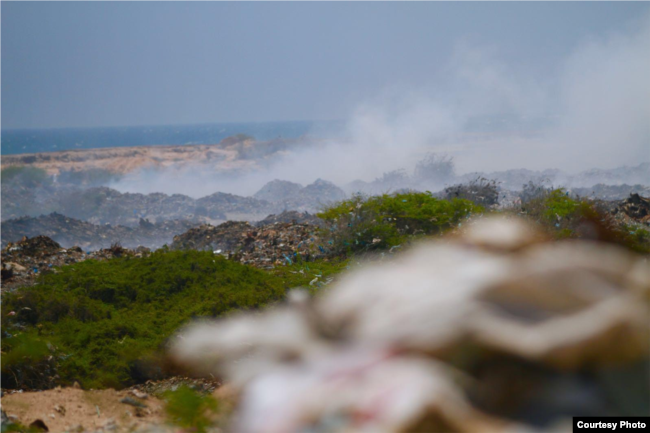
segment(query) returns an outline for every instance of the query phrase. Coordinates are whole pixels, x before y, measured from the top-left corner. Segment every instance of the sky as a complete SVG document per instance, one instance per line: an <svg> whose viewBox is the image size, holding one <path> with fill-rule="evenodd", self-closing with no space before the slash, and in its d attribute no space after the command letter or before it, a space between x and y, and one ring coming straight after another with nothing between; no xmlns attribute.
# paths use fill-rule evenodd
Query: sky
<svg viewBox="0 0 650 433"><path fill-rule="evenodd" d="M451 89L466 88L468 79L483 86L470 96L475 113L520 109L509 85L501 90L509 104L495 105L490 92L513 75L527 98L540 104L525 104L532 114L549 113L547 99L556 98L564 82L579 79L566 73L567 62L582 62L575 49L635 31L650 12L650 3L284 3L68 2L1 2L1 88L2 128L44 128L344 119L357 114L371 101L405 93L448 95ZM475 64L485 65L484 56L500 59L487 73L475 74ZM461 103L467 92L463 96L445 99L449 104Z"/></svg>

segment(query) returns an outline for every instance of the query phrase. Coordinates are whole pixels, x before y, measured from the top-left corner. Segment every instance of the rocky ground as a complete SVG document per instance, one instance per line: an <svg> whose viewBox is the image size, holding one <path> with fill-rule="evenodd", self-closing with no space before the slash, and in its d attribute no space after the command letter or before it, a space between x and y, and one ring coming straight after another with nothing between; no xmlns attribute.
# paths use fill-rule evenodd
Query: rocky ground
<svg viewBox="0 0 650 433"><path fill-rule="evenodd" d="M38 392L16 392L2 396L2 409L8 418L7 423L13 422L32 427L37 431L61 432L66 431L72 432L127 431L139 430L148 425L161 423L164 419L164 402L156 397L140 393L136 395L147 397L139 398L130 390L117 391L110 389L88 391L76 388L59 388Z"/></svg>
<svg viewBox="0 0 650 433"><path fill-rule="evenodd" d="M179 431L169 424L169 418L166 414L164 397L166 393L176 391L183 385L203 395L212 396L220 400L222 411L227 410L233 396L230 388L213 379L195 378L177 376L159 381L151 381L119 391L111 390L84 390L77 387L62 388L40 391L9 390L2 395L3 432L8 427L17 423L23 426L46 426L50 432L64 432L149 431Z"/></svg>

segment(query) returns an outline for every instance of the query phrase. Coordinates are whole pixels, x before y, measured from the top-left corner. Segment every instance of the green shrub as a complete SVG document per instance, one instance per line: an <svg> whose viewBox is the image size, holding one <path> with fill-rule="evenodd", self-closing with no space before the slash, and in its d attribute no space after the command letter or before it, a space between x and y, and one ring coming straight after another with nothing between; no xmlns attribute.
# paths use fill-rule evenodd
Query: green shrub
<svg viewBox="0 0 650 433"><path fill-rule="evenodd" d="M444 200L432 197L430 193L410 193L375 196L367 198L360 196L338 203L319 213L319 217L331 223L330 233L332 249L338 252L350 252L377 249L384 249L399 245L418 235L438 234L451 227L456 225L472 213L484 212L484 208L462 199Z"/></svg>
<svg viewBox="0 0 650 433"><path fill-rule="evenodd" d="M164 396L167 402L165 408L168 421L172 424L198 433L205 432L208 427L212 424L211 417L218 410L218 403L216 399L210 395L204 395L186 386L181 386L175 391L168 391Z"/></svg>
<svg viewBox="0 0 650 433"><path fill-rule="evenodd" d="M590 207L590 203L570 197L563 188L547 190L524 202L521 209L524 214L530 219L550 229L559 229L555 232L563 232L565 237L567 229L571 230L575 228L573 223L580 217L580 213Z"/></svg>
<svg viewBox="0 0 650 433"><path fill-rule="evenodd" d="M638 253L645 254L650 254L650 230L644 227L640 224L621 224L617 229L619 236L623 241L621 242L630 249Z"/></svg>
<svg viewBox="0 0 650 433"><path fill-rule="evenodd" d="M71 384L77 380L85 387L123 387L149 378L153 374L164 374L158 365L150 365L155 353L164 347L165 341L178 328L193 318L219 316L234 310L260 308L283 297L287 287L281 277L227 260L210 252L188 251L158 251L145 258L126 257L100 262L90 260L60 268L56 274L44 275L37 285L4 295L2 307L3 386L13 388L38 379L31 377L13 377L4 374L25 360L18 337L27 333L32 334L38 330L40 340L49 342L55 347L61 384ZM303 283L309 279L306 275L303 280L294 282Z"/></svg>
<svg viewBox="0 0 650 433"><path fill-rule="evenodd" d="M299 259L289 265L276 267L268 272L280 278L284 286L289 288L296 287L308 287L313 294L319 293L321 289L328 280L348 268L351 260L347 258L342 259L336 258L305 262Z"/></svg>
<svg viewBox="0 0 650 433"><path fill-rule="evenodd" d="M557 218L566 218L574 215L582 203L570 197L564 189L561 188L552 190L543 200L545 208L544 216L549 220L553 220Z"/></svg>
<svg viewBox="0 0 650 433"><path fill-rule="evenodd" d="M551 189L529 200L522 205L522 211L530 219L544 227L549 233L557 239L577 238L592 239L617 244L639 253L646 254L650 253L650 232L642 227L618 222L605 210L599 208L592 202L583 198L573 198L563 189Z"/></svg>

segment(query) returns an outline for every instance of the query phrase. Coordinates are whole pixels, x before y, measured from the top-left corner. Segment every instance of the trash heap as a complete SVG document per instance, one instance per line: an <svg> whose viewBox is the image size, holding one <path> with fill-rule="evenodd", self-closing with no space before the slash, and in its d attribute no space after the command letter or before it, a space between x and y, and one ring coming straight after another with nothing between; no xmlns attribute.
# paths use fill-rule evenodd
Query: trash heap
<svg viewBox="0 0 650 433"><path fill-rule="evenodd" d="M313 299L301 291L290 294L290 303L261 313L240 315L187 328L174 341L170 352L176 361L198 372L218 374L238 392L236 411L227 430L242 432L354 431L471 432L572 431L572 416L649 415L650 392L647 383L650 349L650 269L644 259L612 245L573 240L550 242L520 219L488 218L475 221L454 237L420 246L388 262L371 265L344 276L328 291Z"/></svg>
<svg viewBox="0 0 650 433"><path fill-rule="evenodd" d="M92 222L103 224L107 223L131 226L136 226L141 218L145 218L155 221L185 219L192 220L194 216L194 200L190 197L180 194L169 195L161 193L142 194L138 193L122 193L107 187L85 189L84 194L97 201L102 204L90 217Z"/></svg>
<svg viewBox="0 0 650 433"><path fill-rule="evenodd" d="M188 220L204 222L206 218L215 219L225 219L223 212L214 212L201 218L196 215L194 198L179 194L169 195L161 193L144 194L134 193L123 193L107 187L78 188L60 184L50 184L28 188L10 183L2 186L2 198L3 220L25 216L34 216L54 212L96 224L108 224L134 227L138 225L140 218L146 218L153 222L169 220Z"/></svg>
<svg viewBox="0 0 650 433"><path fill-rule="evenodd" d="M190 249L201 250L209 250L245 264L268 269L280 265L291 264L298 260L309 261L324 257L327 251L321 243L317 227L309 224L292 222L288 223L278 222L260 226L254 226L247 222L230 221L216 226L204 225L190 229L185 233L175 236L171 248L182 250Z"/></svg>
<svg viewBox="0 0 650 433"><path fill-rule="evenodd" d="M270 202L282 202L288 200L300 194L303 188L303 186L297 183L276 179L269 182L262 187L258 192L254 194L254 197L259 200L264 200Z"/></svg>
<svg viewBox="0 0 650 433"><path fill-rule="evenodd" d="M142 194L138 193L123 193L107 187L92 187L83 189L75 186L52 183L29 187L9 182L2 185L2 216L3 220L25 216L34 216L54 212L96 224L122 225L129 227L137 227L141 218L156 222L178 220L187 220L196 224L220 222L229 219L240 219L253 220L285 210L316 211L324 204L345 198L345 193L333 183L319 180L305 187L287 181L274 181L268 184L253 197L247 197L219 192L197 199L181 194L168 195L161 193Z"/></svg>
<svg viewBox="0 0 650 433"><path fill-rule="evenodd" d="M135 248L142 245L152 248L158 248L172 241L174 235L182 232L198 224L185 220L173 220L153 223L146 219L141 218L138 225L134 227L103 225L98 225L72 218L56 213L35 217L23 217L2 222L2 247L6 246L10 242L15 242L26 236L30 237L45 235L65 246L78 246L86 250L95 250L108 247L116 243L128 248Z"/></svg>
<svg viewBox="0 0 650 433"><path fill-rule="evenodd" d="M325 226L325 221L315 215L308 213L310 212L288 211L284 211L278 214L272 214L255 224L258 226L263 226L275 223L294 223L309 224L314 226L323 227Z"/></svg>
<svg viewBox="0 0 650 433"><path fill-rule="evenodd" d="M571 188L570 191L574 194L583 197L593 197L608 201L623 200L634 193L645 196L650 196L650 186L646 186L638 184L634 185L629 185L625 184L619 185L611 185L597 184L592 187L586 188Z"/></svg>
<svg viewBox="0 0 650 433"><path fill-rule="evenodd" d="M129 250L118 245L92 252L86 252L77 246L63 248L60 244L48 237L43 235L30 238L25 237L16 243L9 242L1 252L2 269L1 274L3 291L23 286L33 285L39 276L47 273L56 272L56 268L61 266L75 263L89 259L104 260L127 255L141 257L149 252L148 248L140 247L135 250Z"/></svg>
<svg viewBox="0 0 650 433"><path fill-rule="evenodd" d="M277 179L268 183L254 195L254 197L272 202L278 209L304 211L311 211L320 210L322 207L337 201L343 200L347 197L344 191L331 182L319 179L303 188L301 185L292 182L277 180Z"/></svg>
<svg viewBox="0 0 650 433"><path fill-rule="evenodd" d="M275 206L269 202L252 197L246 197L219 192L196 200L196 214L209 216L214 219L226 219L224 215L231 214L244 214L252 217L256 215L267 215L277 210L277 206ZM216 215L221 215L224 217L215 218Z"/></svg>
<svg viewBox="0 0 650 433"><path fill-rule="evenodd" d="M643 197L638 194L633 193L619 204L614 211L614 214L623 214L637 222L650 225L650 198Z"/></svg>

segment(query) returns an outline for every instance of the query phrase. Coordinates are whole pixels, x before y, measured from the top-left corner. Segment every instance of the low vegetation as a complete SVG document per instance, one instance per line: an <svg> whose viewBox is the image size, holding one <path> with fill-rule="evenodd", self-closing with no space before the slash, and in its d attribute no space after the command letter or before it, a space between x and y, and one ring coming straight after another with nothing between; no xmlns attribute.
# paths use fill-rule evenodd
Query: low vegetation
<svg viewBox="0 0 650 433"><path fill-rule="evenodd" d="M544 228L553 236L558 239L574 238L591 239L617 244L639 253L650 254L650 231L640 224L624 223L615 220L612 215L598 207L596 203L589 200L571 196L565 189L548 189L538 188L535 194L531 194L531 198L524 202L518 212L528 219Z"/></svg>
<svg viewBox="0 0 650 433"><path fill-rule="evenodd" d="M200 393L186 386L183 386L174 391L168 391L164 396L166 403L165 408L168 422L182 428L199 433L205 432L213 423L212 419L216 413L219 407L218 402L213 396Z"/></svg>
<svg viewBox="0 0 650 433"><path fill-rule="evenodd" d="M85 388L123 387L164 373L155 361L155 355L164 345L167 338L178 328L194 318L220 316L234 310L258 309L283 297L289 281L292 285L308 284L312 276L297 273L284 277L232 262L208 252L191 251L183 252L162 250L143 258L124 257L102 262L90 260L60 268L57 274L44 275L37 285L4 295L2 307L2 368L3 386L11 388L36 388L78 382Z"/></svg>
<svg viewBox="0 0 650 433"><path fill-rule="evenodd" d="M42 276L37 285L2 295L2 370L3 388L46 388L78 382L85 388L122 387L171 374L159 359L167 340L179 327L197 318L222 316L237 310L259 309L284 298L287 290L299 286L308 287L313 294L325 290L332 277L347 268L360 254L371 251L386 251L424 236L435 236L460 225L470 216L485 212L484 208L466 199L456 198L449 200L435 198L429 193L410 192L399 194L368 197L357 196L326 208L317 215L329 223L323 234L323 248L329 258L317 261L305 261L299 256L288 265L269 270L260 270L231 261L211 252L159 250L143 258L123 257L101 262L90 260L62 267L55 273ZM650 253L650 233L645 226L619 222L590 201L572 197L564 189L537 189L521 205L511 209L489 211L515 213L545 228L554 238L594 238L623 245L637 252ZM199 425L210 404L182 392L170 400L170 415L182 425Z"/></svg>
<svg viewBox="0 0 650 433"><path fill-rule="evenodd" d="M375 196L366 198L359 196L339 203L317 214L321 218L331 223L329 234L331 248L340 254L347 254L363 251L386 249L400 245L418 236L437 234L457 225L470 214L483 212L484 208L464 199L443 200L434 197L429 193L410 192L401 194Z"/></svg>

